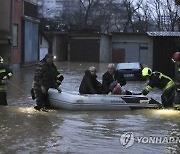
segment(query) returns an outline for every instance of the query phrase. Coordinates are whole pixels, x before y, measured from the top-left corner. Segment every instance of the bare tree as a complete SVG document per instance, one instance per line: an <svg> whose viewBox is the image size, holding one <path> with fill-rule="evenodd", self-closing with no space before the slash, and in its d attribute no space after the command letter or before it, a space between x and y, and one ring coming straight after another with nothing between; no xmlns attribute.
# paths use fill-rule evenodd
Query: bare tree
<svg viewBox="0 0 180 154"><path fill-rule="evenodd" d="M76 25L80 27L97 26L101 27L101 32L110 33L111 31L128 32L144 32L153 30L162 31L175 31L178 24L180 29L179 15L180 17L178 5L176 6L174 1L170 0L118 0L77 0L80 6L72 11L64 9L58 20L61 20L64 24L69 25Z"/></svg>
<svg viewBox="0 0 180 154"><path fill-rule="evenodd" d="M122 2L124 6L126 9L126 15L127 19L124 26L124 30L122 31L126 32L128 31L128 27L130 27L132 32L136 32L136 30L134 26L135 16L135 15L137 11L138 10L139 10L142 4L143 0L141 0L137 1L134 5L134 1L132 0L122 0Z"/></svg>
<svg viewBox="0 0 180 154"><path fill-rule="evenodd" d="M163 14L166 18L167 16L167 21L165 21L164 28L165 26L166 30L170 31L174 31L175 29L175 25L176 25L178 21L177 21L179 17L179 12L178 8L175 4L175 2L170 0L166 0L166 3L165 7L164 5L165 9L163 9Z"/></svg>
<svg viewBox="0 0 180 154"><path fill-rule="evenodd" d="M101 31L104 32L109 33L111 29L111 27L115 24L112 22L113 18L113 9L115 5L114 2L116 0L104 0L104 2L99 0L84 0L86 1L80 0L81 4L81 7L76 11L72 14L68 16L67 15L66 11L64 11L63 21L66 21L66 23L71 24L73 24L85 27L88 26L97 26L101 27Z"/></svg>
<svg viewBox="0 0 180 154"><path fill-rule="evenodd" d="M175 29L175 27L178 21L179 15L179 11L178 6L176 6L174 1L170 0L150 0L149 3L149 5L151 9L151 16L153 20L154 21L158 31L174 31Z"/></svg>
<svg viewBox="0 0 180 154"><path fill-rule="evenodd" d="M136 31L141 32L146 32L151 29L152 25L151 10L149 8L149 3L148 5L147 1L143 0L145 1L141 1L138 8L135 13L135 18L136 20L134 22L134 26L136 30Z"/></svg>
<svg viewBox="0 0 180 154"><path fill-rule="evenodd" d="M80 1L82 5L82 11L84 15L84 23L83 23L85 26L88 25L88 22L91 23L90 16L94 15L93 14L93 12L97 5L99 5L100 0L80 0Z"/></svg>

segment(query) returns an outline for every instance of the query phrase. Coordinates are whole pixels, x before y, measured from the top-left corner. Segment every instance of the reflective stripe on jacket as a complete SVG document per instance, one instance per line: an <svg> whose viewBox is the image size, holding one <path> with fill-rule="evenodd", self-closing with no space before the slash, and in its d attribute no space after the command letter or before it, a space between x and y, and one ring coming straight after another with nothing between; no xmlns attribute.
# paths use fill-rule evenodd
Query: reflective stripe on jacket
<svg viewBox="0 0 180 154"><path fill-rule="evenodd" d="M5 86L6 85L2 84L3 77L4 78L6 75L8 79L12 77L13 74L10 68L7 66L3 64L0 64L0 91L5 91Z"/></svg>
<svg viewBox="0 0 180 154"><path fill-rule="evenodd" d="M154 87L156 87L164 91L170 88L175 85L174 81L169 77L163 74L164 73L157 72L153 72L151 76L150 75L150 80L148 84L145 89L144 89L142 93L145 95L149 93Z"/></svg>

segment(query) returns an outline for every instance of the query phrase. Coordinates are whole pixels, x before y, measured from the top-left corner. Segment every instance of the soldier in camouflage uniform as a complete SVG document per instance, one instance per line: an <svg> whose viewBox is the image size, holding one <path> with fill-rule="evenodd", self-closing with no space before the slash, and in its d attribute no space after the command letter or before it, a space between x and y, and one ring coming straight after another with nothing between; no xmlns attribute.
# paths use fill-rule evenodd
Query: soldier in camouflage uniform
<svg viewBox="0 0 180 154"><path fill-rule="evenodd" d="M53 62L53 56L50 54L48 54L44 56L46 57L38 63L36 68L35 73L33 84L34 94L35 92L35 97L37 105L37 106L33 107L38 110L46 108L50 108L50 105L48 97L48 89L50 88L54 88L61 92L61 90L55 79L56 73L57 73L57 69Z"/></svg>

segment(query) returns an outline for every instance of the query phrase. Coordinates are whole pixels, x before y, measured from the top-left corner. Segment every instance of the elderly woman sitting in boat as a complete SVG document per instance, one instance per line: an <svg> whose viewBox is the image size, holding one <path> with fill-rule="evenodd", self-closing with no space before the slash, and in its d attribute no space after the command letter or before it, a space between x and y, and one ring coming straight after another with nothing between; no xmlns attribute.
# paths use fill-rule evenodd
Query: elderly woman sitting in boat
<svg viewBox="0 0 180 154"><path fill-rule="evenodd" d="M90 70L86 70L85 73L85 74L81 82L79 89L79 93L82 94L102 94L103 92L102 84L96 79L97 77L96 73L97 71L96 67L92 66L88 69Z"/></svg>

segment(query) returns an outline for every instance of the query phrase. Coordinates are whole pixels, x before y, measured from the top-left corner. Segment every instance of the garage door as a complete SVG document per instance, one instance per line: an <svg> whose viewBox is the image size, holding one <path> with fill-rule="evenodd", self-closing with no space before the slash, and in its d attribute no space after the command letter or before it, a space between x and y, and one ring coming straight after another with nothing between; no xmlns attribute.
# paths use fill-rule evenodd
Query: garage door
<svg viewBox="0 0 180 154"><path fill-rule="evenodd" d="M28 62L37 61L38 59L38 25L39 24L35 23L29 21L25 21L24 26L24 34L23 32L24 38L24 51L23 56L24 62Z"/></svg>
<svg viewBox="0 0 180 154"><path fill-rule="evenodd" d="M70 58L69 60L73 62L99 62L100 45L100 43L99 39L71 39L70 42L70 51L69 56L70 54Z"/></svg>
<svg viewBox="0 0 180 154"><path fill-rule="evenodd" d="M116 63L120 63L125 62L125 49L113 49L112 56L112 62Z"/></svg>
<svg viewBox="0 0 180 154"><path fill-rule="evenodd" d="M148 60L148 44L146 43L141 43L129 42L123 43L119 42L117 43L113 43L113 49L112 58L113 62L141 62L142 64L146 64L148 63L147 58Z"/></svg>

